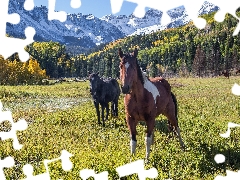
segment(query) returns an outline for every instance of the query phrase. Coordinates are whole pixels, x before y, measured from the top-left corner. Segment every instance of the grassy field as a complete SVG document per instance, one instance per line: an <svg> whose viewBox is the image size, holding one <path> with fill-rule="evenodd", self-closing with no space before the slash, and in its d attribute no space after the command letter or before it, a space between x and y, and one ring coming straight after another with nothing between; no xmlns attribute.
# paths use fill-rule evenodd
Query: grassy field
<svg viewBox="0 0 240 180"><path fill-rule="evenodd" d="M130 162L129 133L126 125L125 118L123 100L123 95L121 95L119 111L119 118L114 119L110 118L106 123L106 127L104 128L98 125L95 110L89 94L89 82L75 82L73 83L66 83L47 86L10 86L0 87L0 97L5 110L7 109L11 110L15 121L21 118L25 118L28 123L28 128L24 131L19 131L17 134L20 143L24 145L21 150L15 150L13 149L11 140L0 141L0 155L1 159L11 155L15 160L15 166L4 170L7 179L20 179L25 178L22 169L25 164L30 163L34 168L34 175L46 172L43 164L43 160L56 158L60 156L60 152L64 149L74 155L71 159L74 165L70 172L65 172L61 167L61 160L49 165L50 173L52 179L81 179L79 175L80 170L87 168L93 169L97 172L108 171L109 175L109 179L119 179L115 168ZM152 152L150 156L150 164L145 166L146 169L153 167L157 168L159 174L158 179L213 179L218 175L225 175L225 169L235 171L240 169L240 146L239 142L240 138L240 128L236 128L232 129L230 138L222 138L218 133L226 133L228 122L240 123L239 115L240 111L239 97L231 94L231 88L235 82L240 84L240 78L231 76L230 80L223 77L213 78L197 79L192 78L184 79L168 79L172 85L172 91L176 94L179 105L179 125L181 129L183 139L188 148L185 152L181 151L177 138L169 138L166 125L166 118L163 116L158 117L156 126L155 137L155 143L152 147ZM144 133L145 129L144 125L138 124L138 139L137 153L133 160L144 159L145 154ZM221 164L217 164L214 160L214 156L220 153L227 157L225 162ZM6 121L0 124L0 131L7 131L11 129L11 124ZM138 179L135 174L125 179Z"/></svg>

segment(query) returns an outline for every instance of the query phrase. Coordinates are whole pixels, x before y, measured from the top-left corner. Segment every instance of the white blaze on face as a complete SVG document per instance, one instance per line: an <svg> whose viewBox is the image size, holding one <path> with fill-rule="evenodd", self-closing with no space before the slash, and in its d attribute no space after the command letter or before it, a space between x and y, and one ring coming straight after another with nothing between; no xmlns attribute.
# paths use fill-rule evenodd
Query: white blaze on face
<svg viewBox="0 0 240 180"><path fill-rule="evenodd" d="M125 77L127 74L127 69L129 68L130 64L127 62L125 65Z"/></svg>
<svg viewBox="0 0 240 180"><path fill-rule="evenodd" d="M156 100L157 96L160 96L160 94L157 88L153 83L149 81L144 73L143 72L144 84L144 88L149 91L152 95L154 99L156 105Z"/></svg>

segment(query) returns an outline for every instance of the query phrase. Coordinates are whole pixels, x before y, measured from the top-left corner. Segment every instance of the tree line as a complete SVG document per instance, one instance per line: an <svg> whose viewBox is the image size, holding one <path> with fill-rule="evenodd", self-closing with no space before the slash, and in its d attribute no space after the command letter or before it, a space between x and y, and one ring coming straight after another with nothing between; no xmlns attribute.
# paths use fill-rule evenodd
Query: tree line
<svg viewBox="0 0 240 180"><path fill-rule="evenodd" d="M214 76L219 75L220 72L224 70L238 69L240 64L240 56L239 52L240 46L240 41L239 34L233 37L232 34L237 25L238 21L230 15L227 15L223 23L214 22L214 13L212 14L203 16L208 22L206 28L200 30L196 28L192 22L184 26L151 33L152 34L137 35L118 40L114 42L110 43L100 50L92 53L84 57L87 59L87 68L91 71L99 71L102 75L107 76L118 77L119 74L118 69L119 59L117 53L118 48L122 48L124 52L131 52L136 47L140 49L138 57L139 63L143 70L146 70L149 76L157 76L170 71L173 74L177 74L181 76L207 76L211 75Z"/></svg>
<svg viewBox="0 0 240 180"><path fill-rule="evenodd" d="M47 77L53 78L68 77L75 77L86 78L89 72L99 72L101 76L110 77L119 77L119 65L118 48L122 48L123 52L132 52L135 47L139 48L138 60L142 69L147 71L148 75L153 77L167 73L177 74L180 76L201 76L217 75L224 70L238 69L240 64L240 56L239 52L240 46L240 41L239 34L233 37L232 35L238 23L237 19L230 15L226 15L224 22L220 23L214 21L214 13L201 16L207 20L207 26L203 29L199 30L194 26L193 21L183 26L150 33L151 34L136 35L117 40L90 50L87 53L79 54L67 51L66 46L56 42L35 42L26 47L26 51L31 55L32 59L37 60L40 69L45 71ZM19 62L15 54L7 60L13 62Z"/></svg>
<svg viewBox="0 0 240 180"><path fill-rule="evenodd" d="M47 78L46 71L42 69L36 59L31 58L26 62L20 62L19 58L17 54L14 54L10 59L6 60L1 56L0 57L0 84L3 85L10 85L29 84L42 84L42 79Z"/></svg>

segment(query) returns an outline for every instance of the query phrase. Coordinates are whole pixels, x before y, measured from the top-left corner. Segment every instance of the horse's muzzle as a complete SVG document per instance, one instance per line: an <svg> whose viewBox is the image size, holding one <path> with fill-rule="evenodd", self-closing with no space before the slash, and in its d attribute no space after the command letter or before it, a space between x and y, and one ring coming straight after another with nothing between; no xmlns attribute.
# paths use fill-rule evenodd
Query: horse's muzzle
<svg viewBox="0 0 240 180"><path fill-rule="evenodd" d="M123 95L124 94L129 94L130 92L130 88L128 84L127 86L123 86L121 87Z"/></svg>

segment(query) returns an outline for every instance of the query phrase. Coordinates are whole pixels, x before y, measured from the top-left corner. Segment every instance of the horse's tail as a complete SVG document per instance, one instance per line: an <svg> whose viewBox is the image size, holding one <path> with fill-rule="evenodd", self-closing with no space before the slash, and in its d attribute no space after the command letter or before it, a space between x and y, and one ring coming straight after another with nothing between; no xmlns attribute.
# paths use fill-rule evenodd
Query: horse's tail
<svg viewBox="0 0 240 180"><path fill-rule="evenodd" d="M178 105L177 100L175 95L171 92L171 96L173 100L175 107L175 114L177 122L178 125Z"/></svg>

